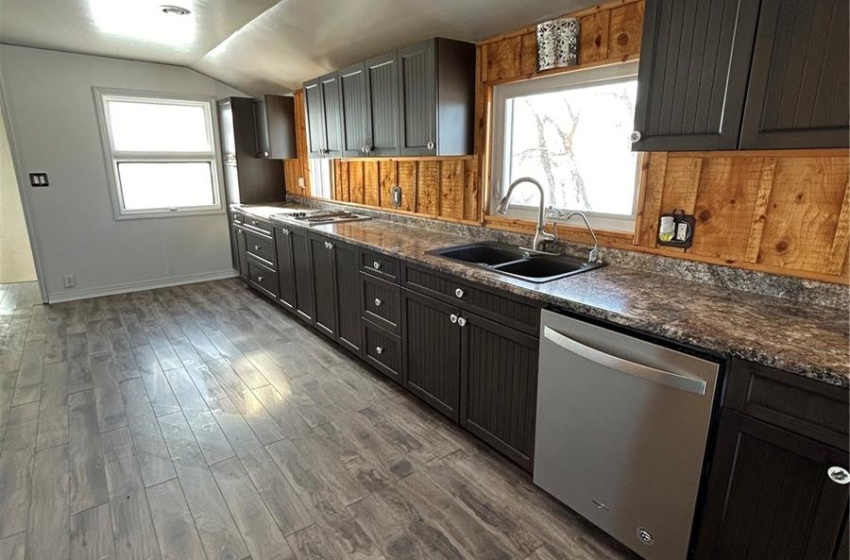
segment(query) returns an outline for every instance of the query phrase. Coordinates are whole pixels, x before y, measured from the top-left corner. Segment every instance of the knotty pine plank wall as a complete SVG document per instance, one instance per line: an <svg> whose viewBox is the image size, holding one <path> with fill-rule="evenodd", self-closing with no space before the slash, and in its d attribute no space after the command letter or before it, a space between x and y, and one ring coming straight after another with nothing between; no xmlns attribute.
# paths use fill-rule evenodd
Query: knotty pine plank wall
<svg viewBox="0 0 850 560"><path fill-rule="evenodd" d="M786 150L780 151L684 152L644 153L636 234L600 232L600 244L642 252L772 273L847 284L850 231L850 159L846 150ZM635 59L639 56L644 9L644 0L621 0L570 14L580 18L581 34L578 65L571 68L536 72L536 26L531 26L478 43L476 71L476 130L475 155L462 158L336 160L336 200L392 210L388 191L394 183L403 187L405 204L398 210L443 219L479 222L487 227L532 233L533 223L485 214L489 197L490 113L494 85ZM686 250L656 246L655 237L658 215L678 207L696 215L697 223L693 248ZM586 232L574 226L559 226L559 237L589 242ZM287 185L294 185L289 176L300 168L307 177L305 157L297 164L288 164ZM306 155L306 127L301 123L299 153ZM298 102L303 120L303 97Z"/></svg>

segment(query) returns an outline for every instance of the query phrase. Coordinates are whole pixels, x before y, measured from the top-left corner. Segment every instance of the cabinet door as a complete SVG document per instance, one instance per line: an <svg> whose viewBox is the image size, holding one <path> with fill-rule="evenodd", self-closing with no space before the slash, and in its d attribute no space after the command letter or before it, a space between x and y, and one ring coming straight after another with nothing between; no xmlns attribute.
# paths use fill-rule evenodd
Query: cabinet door
<svg viewBox="0 0 850 560"><path fill-rule="evenodd" d="M335 338L337 330L336 311L337 303L334 250L333 242L322 236L309 235L310 257L312 264L312 270L313 292L315 297L314 324L320 331L329 336Z"/></svg>
<svg viewBox="0 0 850 560"><path fill-rule="evenodd" d="M434 39L399 50L399 93L401 110L400 114L401 156L436 155L436 81L435 44Z"/></svg>
<svg viewBox="0 0 850 560"><path fill-rule="evenodd" d="M318 78L304 83L304 95L305 99L309 145L309 152L310 156L319 157L324 156L326 148L326 130L324 104L322 93L323 89Z"/></svg>
<svg viewBox="0 0 850 560"><path fill-rule="evenodd" d="M294 98L286 96L266 95L253 101L256 131L257 157L267 159L289 159L297 157L296 148L294 114Z"/></svg>
<svg viewBox="0 0 850 560"><path fill-rule="evenodd" d="M696 559L730 558L764 559L787 558L833 559L846 529L848 505L848 487L831 480L828 470L833 467L848 468L848 458L844 452L740 414L728 409L723 409L697 547Z"/></svg>
<svg viewBox="0 0 850 560"><path fill-rule="evenodd" d="M232 97L218 102L218 113L222 151L223 155L238 154L247 154L252 156L256 153L254 120L253 111L253 102L250 98Z"/></svg>
<svg viewBox="0 0 850 560"><path fill-rule="evenodd" d="M749 0L647 0L640 60L635 118L635 132L640 138L633 143L633 149L641 151L712 150L737 149L738 140L760 2Z"/></svg>
<svg viewBox="0 0 850 560"><path fill-rule="evenodd" d="M240 277L244 280L248 281L247 252L247 242L244 231L239 226L233 226L235 244L234 251Z"/></svg>
<svg viewBox="0 0 850 560"><path fill-rule="evenodd" d="M850 101L848 79L850 68L848 61L848 21L850 14L847 0L763 0L759 20L740 142L741 149L776 149L848 147L848 105Z"/></svg>
<svg viewBox="0 0 850 560"><path fill-rule="evenodd" d="M365 64L366 78L366 87L370 117L367 139L371 149L371 155L378 156L391 156L399 154L399 101L398 62L397 52L394 52L367 60Z"/></svg>
<svg viewBox="0 0 850 560"><path fill-rule="evenodd" d="M424 296L405 290L403 294L403 338L405 346L403 384L406 388L455 421L459 418L458 404L459 398L461 333L457 323L459 312L451 306Z"/></svg>
<svg viewBox="0 0 850 560"><path fill-rule="evenodd" d="M293 259L293 252L291 238L291 228L277 227L274 227L274 240L279 282L279 302L287 309L294 311L296 307L296 288L295 269Z"/></svg>
<svg viewBox="0 0 850 560"><path fill-rule="evenodd" d="M531 471L533 461L537 397L538 339L470 313L463 313L461 386L460 423L468 430L500 451L527 471Z"/></svg>
<svg viewBox="0 0 850 560"><path fill-rule="evenodd" d="M365 64L359 63L339 71L339 81L341 94L343 134L343 156L361 157L369 155L371 143L368 137L368 131L371 125L371 118L367 94Z"/></svg>
<svg viewBox="0 0 850 560"><path fill-rule="evenodd" d="M312 324L315 313L315 300L312 277L312 267L310 255L310 245L307 233L302 230L294 228L290 230L290 236L295 283L295 303L297 316Z"/></svg>
<svg viewBox="0 0 850 560"><path fill-rule="evenodd" d="M362 346L362 326L360 305L361 297L361 284L359 276L360 253L357 248L347 244L335 242L335 260L337 291L337 327L339 343L355 353L359 353Z"/></svg>
<svg viewBox="0 0 850 560"><path fill-rule="evenodd" d="M342 109L341 94L338 73L334 72L320 78L320 85L322 92L326 135L325 142L325 157L337 158L342 156L343 147L342 124Z"/></svg>

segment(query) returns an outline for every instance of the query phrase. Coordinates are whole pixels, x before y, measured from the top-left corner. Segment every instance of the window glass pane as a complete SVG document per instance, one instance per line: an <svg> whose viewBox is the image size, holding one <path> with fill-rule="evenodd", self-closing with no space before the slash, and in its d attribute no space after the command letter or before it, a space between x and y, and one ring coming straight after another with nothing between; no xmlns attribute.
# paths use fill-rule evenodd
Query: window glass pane
<svg viewBox="0 0 850 560"><path fill-rule="evenodd" d="M634 80L600 83L558 91L509 98L506 103L506 124L507 132L506 159L507 183L524 176L532 177L540 182L546 192L546 204L557 208L627 216L633 215L636 183L637 155L631 151L629 136L633 128L637 84ZM537 206L539 195L531 185L518 186L511 201L517 205Z"/></svg>
<svg viewBox="0 0 850 560"><path fill-rule="evenodd" d="M115 151L184 152L213 152L211 139L208 134L206 111L202 105L190 105L107 100L107 109L109 113L109 127Z"/></svg>
<svg viewBox="0 0 850 560"><path fill-rule="evenodd" d="M124 202L124 208L128 210L136 210L189 207L210 206L215 204L211 164L207 162L162 162L128 163L118 163L118 174Z"/></svg>

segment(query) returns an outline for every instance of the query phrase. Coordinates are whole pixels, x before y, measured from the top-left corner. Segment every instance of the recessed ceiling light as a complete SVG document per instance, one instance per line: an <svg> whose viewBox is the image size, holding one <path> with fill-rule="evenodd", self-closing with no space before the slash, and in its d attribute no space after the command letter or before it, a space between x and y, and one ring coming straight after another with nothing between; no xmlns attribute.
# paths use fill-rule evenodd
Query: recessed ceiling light
<svg viewBox="0 0 850 560"><path fill-rule="evenodd" d="M162 12L168 15L179 15L177 16L187 15L191 13L188 9L179 6L171 5L161 5L160 8Z"/></svg>

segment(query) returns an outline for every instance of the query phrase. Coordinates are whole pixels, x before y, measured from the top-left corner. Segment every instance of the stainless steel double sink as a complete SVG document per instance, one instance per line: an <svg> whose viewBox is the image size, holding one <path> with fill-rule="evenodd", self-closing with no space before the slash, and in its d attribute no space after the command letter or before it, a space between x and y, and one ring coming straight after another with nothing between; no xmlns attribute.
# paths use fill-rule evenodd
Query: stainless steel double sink
<svg viewBox="0 0 850 560"><path fill-rule="evenodd" d="M472 244L443 248L429 252L431 254L454 260L533 283L544 283L603 267L604 263L592 263L579 258L568 256L552 256L535 254L510 245L493 242L482 242Z"/></svg>

